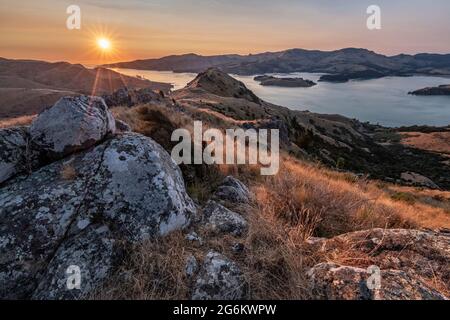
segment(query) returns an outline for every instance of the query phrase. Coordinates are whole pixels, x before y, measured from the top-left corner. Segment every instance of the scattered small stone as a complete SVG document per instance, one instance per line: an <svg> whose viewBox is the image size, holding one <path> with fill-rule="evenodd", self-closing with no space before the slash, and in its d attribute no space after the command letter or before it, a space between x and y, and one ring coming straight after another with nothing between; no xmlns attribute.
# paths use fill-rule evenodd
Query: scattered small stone
<svg viewBox="0 0 450 320"><path fill-rule="evenodd" d="M191 277L197 272L198 268L198 263L196 258L192 255L190 255L187 260L186 263L185 271L187 276L190 277Z"/></svg>
<svg viewBox="0 0 450 320"><path fill-rule="evenodd" d="M247 223L245 219L240 215L226 208L220 204L210 199L203 211L205 218L207 222L207 227L215 232L226 233L230 233L234 235L239 236L247 230Z"/></svg>
<svg viewBox="0 0 450 320"><path fill-rule="evenodd" d="M196 232L192 232L188 234L187 234L185 238L187 240L191 242L196 242L201 245L203 244L203 240Z"/></svg>

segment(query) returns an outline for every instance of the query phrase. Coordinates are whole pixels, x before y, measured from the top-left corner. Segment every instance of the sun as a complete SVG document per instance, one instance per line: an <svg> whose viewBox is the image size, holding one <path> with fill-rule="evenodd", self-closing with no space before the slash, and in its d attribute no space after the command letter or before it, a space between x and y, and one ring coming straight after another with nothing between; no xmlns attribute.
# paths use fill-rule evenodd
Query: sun
<svg viewBox="0 0 450 320"><path fill-rule="evenodd" d="M97 41L97 46L102 50L106 51L110 49L111 47L111 43L109 39L105 38L98 38Z"/></svg>
<svg viewBox="0 0 450 320"><path fill-rule="evenodd" d="M86 54L92 59L97 60L97 64L101 65L105 64L110 63L116 60L123 60L123 58L120 58L121 47L122 47L120 35L116 32L102 25L93 25L88 28L88 33L86 33L86 42L89 42L89 50Z"/></svg>

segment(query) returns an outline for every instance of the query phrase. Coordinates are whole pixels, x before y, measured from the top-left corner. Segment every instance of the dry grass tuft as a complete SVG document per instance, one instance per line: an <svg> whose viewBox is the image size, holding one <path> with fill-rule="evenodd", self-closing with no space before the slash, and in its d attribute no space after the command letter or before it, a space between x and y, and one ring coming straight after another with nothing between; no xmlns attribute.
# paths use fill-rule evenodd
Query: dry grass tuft
<svg viewBox="0 0 450 320"><path fill-rule="evenodd" d="M62 179L70 181L75 179L77 177L77 173L74 167L70 164L65 164L62 168L60 172Z"/></svg>
<svg viewBox="0 0 450 320"><path fill-rule="evenodd" d="M12 118L0 119L0 128L7 128L19 126L25 126L30 125L36 116L37 115L29 115L27 116L23 116Z"/></svg>

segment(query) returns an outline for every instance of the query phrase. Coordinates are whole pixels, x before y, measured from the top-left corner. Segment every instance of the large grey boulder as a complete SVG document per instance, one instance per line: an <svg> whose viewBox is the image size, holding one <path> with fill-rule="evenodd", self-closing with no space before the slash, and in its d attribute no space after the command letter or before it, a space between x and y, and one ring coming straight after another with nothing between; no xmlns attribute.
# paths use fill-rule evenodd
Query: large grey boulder
<svg viewBox="0 0 450 320"><path fill-rule="evenodd" d="M0 131L0 183L1 183L13 177L18 174L29 171L31 169L36 166L37 158L36 152L32 151L29 146L29 135L27 127L14 127L16 128L2 129Z"/></svg>
<svg viewBox="0 0 450 320"><path fill-rule="evenodd" d="M74 97L63 97L52 107L41 113L33 122L30 129L31 139L35 148L46 152L50 158L61 158L74 152L86 149L93 146L104 139L107 135L116 133L115 121L103 99L98 97L78 96Z"/></svg>
<svg viewBox="0 0 450 320"><path fill-rule="evenodd" d="M242 233L246 231L248 225L245 219L241 215L230 210L218 203L210 199L207 204L203 210L204 219L205 219L207 228L214 232L219 233L229 233L238 236L242 235Z"/></svg>
<svg viewBox="0 0 450 320"><path fill-rule="evenodd" d="M114 268L121 246L164 235L172 231L187 226L196 209L192 201L186 193L180 170L163 148L149 138L133 133L128 133L114 138L91 149L50 164L34 172L28 177L16 177L0 190L0 280L0 298L28 298L32 296L39 299L76 298L87 295L107 277ZM81 267L81 290L66 291L65 285L67 277L65 271L71 264Z"/></svg>
<svg viewBox="0 0 450 320"><path fill-rule="evenodd" d="M236 264L217 252L210 251L207 255L201 268L199 274L195 283L192 298L194 300L240 300L245 298L246 290L246 283L242 274L239 268Z"/></svg>

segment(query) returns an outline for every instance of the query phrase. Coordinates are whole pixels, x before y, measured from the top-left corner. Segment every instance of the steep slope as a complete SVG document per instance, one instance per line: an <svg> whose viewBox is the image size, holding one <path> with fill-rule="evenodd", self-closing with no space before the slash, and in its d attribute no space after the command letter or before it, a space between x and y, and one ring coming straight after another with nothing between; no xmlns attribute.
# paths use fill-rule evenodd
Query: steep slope
<svg viewBox="0 0 450 320"><path fill-rule="evenodd" d="M367 173L375 178L393 180L400 180L403 172L415 172L430 178L441 187L450 189L450 177L447 167L442 163L447 159L441 155L413 148L409 148L396 143L385 144L378 138L389 134L389 129L361 122L338 115L324 115L303 111L296 111L269 103L259 99L255 101L253 93L239 82L218 69L210 69L206 72L200 73L195 80L184 88L173 92L171 96L177 103L189 110L200 110L220 118L222 125L280 129L281 142L291 153L317 159L330 166L337 167L360 173Z"/></svg>

